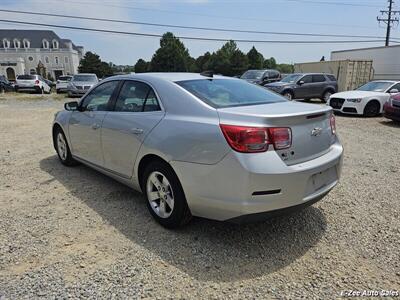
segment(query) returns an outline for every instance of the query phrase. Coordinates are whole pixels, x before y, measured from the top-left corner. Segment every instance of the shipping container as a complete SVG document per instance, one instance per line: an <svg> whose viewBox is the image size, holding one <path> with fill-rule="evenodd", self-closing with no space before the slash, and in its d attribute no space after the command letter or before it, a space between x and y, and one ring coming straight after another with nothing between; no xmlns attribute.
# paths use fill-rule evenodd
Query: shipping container
<svg viewBox="0 0 400 300"><path fill-rule="evenodd" d="M338 84L338 91L344 91L353 90L366 83L373 79L374 71L372 64L373 64L372 60L338 60L336 61L323 61L319 62L299 63L294 65L295 72L302 73L326 73L333 74L337 78Z"/></svg>

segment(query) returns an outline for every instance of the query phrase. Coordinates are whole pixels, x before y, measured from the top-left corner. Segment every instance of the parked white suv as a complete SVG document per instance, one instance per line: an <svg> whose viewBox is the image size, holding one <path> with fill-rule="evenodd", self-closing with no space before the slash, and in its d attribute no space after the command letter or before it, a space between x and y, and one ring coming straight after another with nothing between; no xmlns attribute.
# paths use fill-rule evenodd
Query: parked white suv
<svg viewBox="0 0 400 300"><path fill-rule="evenodd" d="M16 79L15 88L16 91L26 91L42 93L50 93L51 89L51 88L44 80L40 75L18 75Z"/></svg>
<svg viewBox="0 0 400 300"><path fill-rule="evenodd" d="M63 92L67 92L68 88L67 90L68 85L72 78L72 76L70 75L64 75L66 76L61 76L57 79L56 86L56 92L59 93Z"/></svg>

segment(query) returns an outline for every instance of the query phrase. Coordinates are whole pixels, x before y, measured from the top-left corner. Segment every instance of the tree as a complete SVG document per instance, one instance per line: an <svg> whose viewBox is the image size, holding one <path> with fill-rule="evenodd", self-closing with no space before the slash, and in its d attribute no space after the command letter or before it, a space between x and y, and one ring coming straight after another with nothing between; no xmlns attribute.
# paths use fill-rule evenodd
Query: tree
<svg viewBox="0 0 400 300"><path fill-rule="evenodd" d="M112 68L108 63L104 62L101 61L100 56L96 54L89 51L88 51L82 59L81 58L80 64L78 68L79 73L94 73L100 78L114 74L113 73Z"/></svg>
<svg viewBox="0 0 400 300"><path fill-rule="evenodd" d="M294 65L292 64L278 64L276 68L276 69L282 73L288 74L289 73L293 73L294 71Z"/></svg>
<svg viewBox="0 0 400 300"><path fill-rule="evenodd" d="M150 63L150 71L163 72L185 72L189 70L190 58L189 52L185 47L183 43L170 32L166 32L162 37L160 41L160 47L154 54Z"/></svg>
<svg viewBox="0 0 400 300"><path fill-rule="evenodd" d="M247 69L248 69L249 65L248 57L241 50L237 49L232 55L231 60L231 71L230 76L239 75L243 74Z"/></svg>
<svg viewBox="0 0 400 300"><path fill-rule="evenodd" d="M197 58L195 63L196 63L197 72L201 72L209 69L211 54L211 53L207 51L204 55L200 56Z"/></svg>
<svg viewBox="0 0 400 300"><path fill-rule="evenodd" d="M275 69L277 68L277 64L275 58L273 57L270 58L265 60L264 63L264 67L268 69Z"/></svg>
<svg viewBox="0 0 400 300"><path fill-rule="evenodd" d="M136 63L134 67L134 71L137 73L140 73L147 72L149 67L149 63L142 59L139 59Z"/></svg>
<svg viewBox="0 0 400 300"><path fill-rule="evenodd" d="M249 69L262 69L264 65L264 58L262 54L258 52L254 46L253 46L249 52L247 54L248 61L249 65Z"/></svg>

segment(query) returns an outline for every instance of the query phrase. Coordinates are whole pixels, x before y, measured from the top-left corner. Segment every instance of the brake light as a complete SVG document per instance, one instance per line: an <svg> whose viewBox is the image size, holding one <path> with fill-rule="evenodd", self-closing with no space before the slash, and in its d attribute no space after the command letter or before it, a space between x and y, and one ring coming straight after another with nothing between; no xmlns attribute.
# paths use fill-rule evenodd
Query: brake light
<svg viewBox="0 0 400 300"><path fill-rule="evenodd" d="M331 131L333 135L336 135L336 122L334 114L332 113L330 117L330 123Z"/></svg>
<svg viewBox="0 0 400 300"><path fill-rule="evenodd" d="M291 136L291 128L280 128L253 127L230 125L220 124L221 129L228 143L233 150L244 153L254 153L267 151L270 144L274 146L275 150L279 150L291 147L292 136Z"/></svg>
<svg viewBox="0 0 400 300"><path fill-rule="evenodd" d="M35 80L35 84L37 85L41 82L39 80Z"/></svg>

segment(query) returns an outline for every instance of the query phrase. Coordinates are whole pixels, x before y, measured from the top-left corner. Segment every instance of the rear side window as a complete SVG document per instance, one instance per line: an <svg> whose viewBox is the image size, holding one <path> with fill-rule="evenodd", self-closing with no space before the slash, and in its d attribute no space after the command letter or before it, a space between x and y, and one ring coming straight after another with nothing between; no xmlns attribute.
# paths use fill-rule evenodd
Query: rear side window
<svg viewBox="0 0 400 300"><path fill-rule="evenodd" d="M18 77L17 75L17 80L32 80L36 79L36 76L34 75L19 75Z"/></svg>
<svg viewBox="0 0 400 300"><path fill-rule="evenodd" d="M308 75L304 76L304 77L299 80L302 81L305 83L312 83L313 81L312 75Z"/></svg>
<svg viewBox="0 0 400 300"><path fill-rule="evenodd" d="M337 80L334 75L326 75L330 81L337 81Z"/></svg>
<svg viewBox="0 0 400 300"><path fill-rule="evenodd" d="M316 83L321 82L325 82L326 80L324 75L312 75L313 79L313 82Z"/></svg>
<svg viewBox="0 0 400 300"><path fill-rule="evenodd" d="M157 98L154 92L151 87L144 83L135 81L125 81L121 89L115 105L115 111L130 112L156 111L160 110Z"/></svg>
<svg viewBox="0 0 400 300"><path fill-rule="evenodd" d="M286 99L264 88L247 82L242 80L220 79L201 79L197 80L179 81L175 83L180 86L209 105L215 108L250 105L265 104L288 101Z"/></svg>

